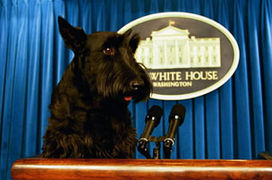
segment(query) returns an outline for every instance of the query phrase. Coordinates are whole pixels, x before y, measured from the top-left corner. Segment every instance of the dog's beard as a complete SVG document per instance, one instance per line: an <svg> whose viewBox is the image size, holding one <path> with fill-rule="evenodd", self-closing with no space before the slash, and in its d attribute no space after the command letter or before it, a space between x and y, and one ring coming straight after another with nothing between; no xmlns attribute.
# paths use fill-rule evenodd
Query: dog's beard
<svg viewBox="0 0 272 180"><path fill-rule="evenodd" d="M152 90L152 84L147 72L144 66L138 63L132 63L131 65L128 63L112 63L113 59L104 60L102 56L95 56L90 59L84 59L83 62L87 61L86 62L82 68L83 69L82 74L87 81L89 85L90 90L93 94L97 94L101 98L110 100L123 101L129 101L133 99L135 102L139 102L139 101L148 99ZM136 91L131 89L131 82L135 80L135 79L143 82L143 86L139 87Z"/></svg>
<svg viewBox="0 0 272 180"><path fill-rule="evenodd" d="M143 86L136 90L131 90L130 86L130 82L135 78L135 75L129 75L129 73L113 73L101 75L97 79L97 90L99 95L103 96L103 98L112 100L123 101L129 101L133 99L136 103L137 102L148 99L151 91L152 90L152 86L148 77L143 70L143 74L139 75L139 78L144 82Z"/></svg>

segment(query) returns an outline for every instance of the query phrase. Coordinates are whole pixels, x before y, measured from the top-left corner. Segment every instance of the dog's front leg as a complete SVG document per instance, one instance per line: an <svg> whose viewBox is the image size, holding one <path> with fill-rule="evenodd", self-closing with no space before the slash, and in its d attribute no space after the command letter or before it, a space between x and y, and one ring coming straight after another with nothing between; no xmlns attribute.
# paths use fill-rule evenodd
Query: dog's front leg
<svg viewBox="0 0 272 180"><path fill-rule="evenodd" d="M80 137L79 135L74 133L68 134L61 133L60 131L51 131L48 129L44 137L45 137L45 141L44 141L42 157L47 158L84 158L84 155L86 155L86 147L85 149L84 144L88 143L90 147L92 143L93 142L84 142L84 138Z"/></svg>

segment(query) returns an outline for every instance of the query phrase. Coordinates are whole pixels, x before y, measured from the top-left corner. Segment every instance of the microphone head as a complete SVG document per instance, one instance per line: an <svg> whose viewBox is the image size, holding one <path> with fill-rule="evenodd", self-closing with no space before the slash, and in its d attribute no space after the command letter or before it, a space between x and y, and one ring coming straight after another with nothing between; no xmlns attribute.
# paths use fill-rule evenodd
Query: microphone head
<svg viewBox="0 0 272 180"><path fill-rule="evenodd" d="M173 107L169 116L169 121L176 119L180 120L179 121L179 127L184 121L185 113L186 111L184 106L179 104L175 104L177 105L173 105L175 106Z"/></svg>
<svg viewBox="0 0 272 180"><path fill-rule="evenodd" d="M162 111L161 107L160 107L156 105L153 106L149 109L147 114L146 117L145 121L146 123L151 120L153 120L155 123L154 127L155 127L159 124L162 114L163 111Z"/></svg>

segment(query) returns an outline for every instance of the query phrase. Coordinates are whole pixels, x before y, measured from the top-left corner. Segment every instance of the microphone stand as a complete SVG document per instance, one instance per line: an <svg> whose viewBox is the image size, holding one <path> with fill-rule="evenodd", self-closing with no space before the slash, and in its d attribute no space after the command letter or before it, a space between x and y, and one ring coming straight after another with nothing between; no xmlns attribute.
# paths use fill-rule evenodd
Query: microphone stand
<svg viewBox="0 0 272 180"><path fill-rule="evenodd" d="M153 136L149 138L148 137L148 141L139 141L138 150L138 151L148 159L151 159L151 156L148 150L147 145L148 142L153 142L157 145L156 146L153 150L153 159L161 159L161 142L164 142L163 146L164 158L169 159L170 159L172 150L172 141L169 140L164 136L157 137Z"/></svg>
<svg viewBox="0 0 272 180"><path fill-rule="evenodd" d="M159 141L158 143L157 141L156 146L153 150L153 159L161 159L160 154L161 145Z"/></svg>
<svg viewBox="0 0 272 180"><path fill-rule="evenodd" d="M164 154L164 158L169 159L170 159L172 150L172 142L171 141L167 139L167 140L164 141L163 148Z"/></svg>
<svg viewBox="0 0 272 180"><path fill-rule="evenodd" d="M151 159L150 153L149 152L147 146L148 141L139 141L139 144L137 148L140 153L145 156L146 159Z"/></svg>

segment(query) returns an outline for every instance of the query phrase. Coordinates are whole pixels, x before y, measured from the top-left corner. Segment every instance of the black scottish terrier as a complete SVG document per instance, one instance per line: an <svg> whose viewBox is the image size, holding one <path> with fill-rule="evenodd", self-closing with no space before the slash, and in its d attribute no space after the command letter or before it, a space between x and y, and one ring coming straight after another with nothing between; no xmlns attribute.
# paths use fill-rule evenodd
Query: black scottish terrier
<svg viewBox="0 0 272 180"><path fill-rule="evenodd" d="M128 109L128 105L130 100L138 101L145 100L149 97L152 87L150 80L143 66L137 63L134 57L140 38L138 34L132 34L130 30L123 34L119 34L114 32L99 32L88 35L80 28L71 26L67 21L60 17L58 19L60 33L67 47L73 50L75 55L73 60L65 72L61 80L53 92L50 106L51 116L49 119L49 125L44 136L44 140L42 157L51 158L131 158L133 154L137 142L136 135L136 130L132 127L130 113Z"/></svg>

